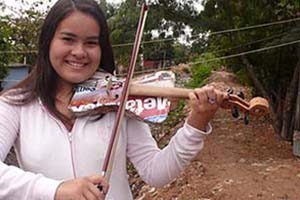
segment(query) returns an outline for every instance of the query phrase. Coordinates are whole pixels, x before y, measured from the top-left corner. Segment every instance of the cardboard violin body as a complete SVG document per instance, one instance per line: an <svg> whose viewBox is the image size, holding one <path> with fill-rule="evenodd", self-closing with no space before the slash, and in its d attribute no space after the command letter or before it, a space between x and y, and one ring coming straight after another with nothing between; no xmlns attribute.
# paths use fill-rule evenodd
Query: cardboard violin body
<svg viewBox="0 0 300 200"><path fill-rule="evenodd" d="M175 74L170 71L159 71L159 72L137 77L132 80L132 86L130 94L126 103L126 114L147 122L158 123L162 122L166 119L170 109L170 102L167 95L161 93L169 90L169 88L174 88L175 82ZM125 79L118 79L110 74L101 72L96 72L92 78L83 83L78 85L69 107L76 115L99 114L116 110L120 102L120 99ZM140 94L137 96L131 94Z"/></svg>

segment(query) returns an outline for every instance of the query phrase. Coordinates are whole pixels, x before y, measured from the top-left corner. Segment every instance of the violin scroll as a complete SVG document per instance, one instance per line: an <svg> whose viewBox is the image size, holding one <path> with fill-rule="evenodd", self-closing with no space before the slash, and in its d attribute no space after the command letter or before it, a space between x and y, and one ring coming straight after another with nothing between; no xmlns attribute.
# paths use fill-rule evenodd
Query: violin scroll
<svg viewBox="0 0 300 200"><path fill-rule="evenodd" d="M225 109L232 109L235 107L241 110L242 110L242 112L248 113L251 115L259 117L267 115L269 112L269 104L267 100L261 97L255 97L253 98L248 102L243 99L237 95L232 94L228 94L228 99L226 99L222 102L221 107Z"/></svg>
<svg viewBox="0 0 300 200"><path fill-rule="evenodd" d="M252 115L260 117L260 116L264 116L268 114L269 112L269 105L267 100L261 97L254 97L254 98L250 100L249 105L250 105L249 110Z"/></svg>

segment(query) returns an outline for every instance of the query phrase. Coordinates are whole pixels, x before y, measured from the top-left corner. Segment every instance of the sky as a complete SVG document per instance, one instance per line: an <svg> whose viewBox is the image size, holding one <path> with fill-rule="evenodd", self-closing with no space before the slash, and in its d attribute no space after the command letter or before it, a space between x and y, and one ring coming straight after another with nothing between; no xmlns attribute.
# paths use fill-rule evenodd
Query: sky
<svg viewBox="0 0 300 200"><path fill-rule="evenodd" d="M7 10L3 13L5 14L9 14L13 13L18 10L19 10L20 7L24 7L29 8L33 3L39 1L37 0L23 0L26 3L21 3L22 0L4 0L0 0L0 2L4 2L5 5L11 8ZM50 4L48 0L43 1L46 3L45 5L40 7L42 10L46 10L47 6L47 5L51 6L58 0L51 0ZM113 3L116 4L121 2L124 0L105 0L109 3Z"/></svg>
<svg viewBox="0 0 300 200"><path fill-rule="evenodd" d="M22 6L28 7L29 8L33 3L37 1L38 0L23 0L26 3L24 4L21 3L22 0L4 0L0 0L0 2L4 2L10 9L6 10L4 14L9 14L13 13L18 10ZM48 2L47 4L41 7L41 9L46 10L47 6L48 5L52 6L57 0L51 0L51 3L47 0L43 2ZM116 4L120 3L125 0L105 0L109 3L112 3ZM195 3L196 8L200 11L202 9L202 5L201 7L200 3L196 3L199 1L195 1ZM183 0L177 0L180 1L185 1Z"/></svg>
<svg viewBox="0 0 300 200"><path fill-rule="evenodd" d="M5 10L3 14L5 15L8 14L12 14L18 16L18 10L20 10L20 7L30 8L34 2L39 2L42 0L0 0L0 2L4 2L5 4L9 9ZM186 43L186 36L190 36L191 34L191 29L187 26L185 30L185 35L182 35L179 40L179 42ZM42 10L47 10L47 6L51 6L50 7L58 0L44 0L45 4L42 4L44 5L39 8ZM195 0L194 3L194 4L196 8L199 12L202 10L202 7L200 3L198 3L202 1L200 0ZM116 4L120 3L126 0L105 0L109 3L113 3ZM176 0L179 2L186 1L184 0ZM25 3L20 3L23 1ZM147 0L150 1L152 0ZM50 3L48 2L51 1ZM0 15L2 14L1 12ZM155 35L155 30L154 33Z"/></svg>

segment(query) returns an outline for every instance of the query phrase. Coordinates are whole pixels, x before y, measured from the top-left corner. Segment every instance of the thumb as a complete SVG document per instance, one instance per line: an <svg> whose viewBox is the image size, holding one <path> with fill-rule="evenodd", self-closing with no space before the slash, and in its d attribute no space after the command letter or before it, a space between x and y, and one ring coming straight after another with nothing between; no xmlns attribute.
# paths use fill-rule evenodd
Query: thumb
<svg viewBox="0 0 300 200"><path fill-rule="evenodd" d="M92 175L87 177L93 184L97 184L101 183L105 181L105 178L99 175Z"/></svg>
<svg viewBox="0 0 300 200"><path fill-rule="evenodd" d="M96 184L99 190L100 188L100 191L102 191L104 195L107 194L109 188L109 184L103 176L97 175L94 175L87 177L95 186Z"/></svg>

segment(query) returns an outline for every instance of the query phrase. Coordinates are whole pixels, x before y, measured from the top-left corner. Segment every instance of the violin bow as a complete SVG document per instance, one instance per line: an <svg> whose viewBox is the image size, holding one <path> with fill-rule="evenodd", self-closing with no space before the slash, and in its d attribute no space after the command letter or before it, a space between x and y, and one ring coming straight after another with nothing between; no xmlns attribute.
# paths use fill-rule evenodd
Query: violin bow
<svg viewBox="0 0 300 200"><path fill-rule="evenodd" d="M148 10L148 6L144 3L143 2L140 14L139 21L138 25L135 39L134 44L127 75L126 80L124 84L124 88L121 95L120 102L116 116L115 123L113 128L112 133L107 150L104 161L101 175L106 178L107 181L109 182L113 165L113 163L118 142L120 134L121 123L124 116L126 105L126 104L129 94L130 83L132 79L136 62L139 49L143 32L144 27Z"/></svg>

